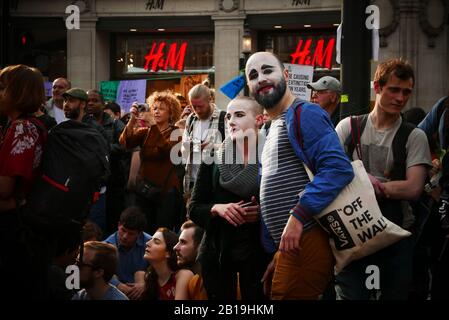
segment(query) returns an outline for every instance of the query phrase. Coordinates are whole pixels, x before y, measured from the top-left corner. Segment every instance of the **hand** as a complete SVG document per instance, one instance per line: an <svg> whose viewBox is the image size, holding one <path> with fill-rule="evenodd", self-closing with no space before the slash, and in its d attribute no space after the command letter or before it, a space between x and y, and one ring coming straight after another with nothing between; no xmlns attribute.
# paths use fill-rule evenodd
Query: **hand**
<svg viewBox="0 0 449 320"><path fill-rule="evenodd" d="M432 177L437 174L441 169L441 163L439 159L436 159L432 160L432 167L430 171L430 177Z"/></svg>
<svg viewBox="0 0 449 320"><path fill-rule="evenodd" d="M384 197L388 197L387 196L385 192L385 186L375 177L370 174L368 174L369 179L373 186L376 196Z"/></svg>
<svg viewBox="0 0 449 320"><path fill-rule="evenodd" d="M139 300L143 294L145 290L145 283L128 283L127 286L131 288L127 296L128 296L129 299L134 300Z"/></svg>
<svg viewBox="0 0 449 320"><path fill-rule="evenodd" d="M117 288L127 296L130 292L131 291L131 287L126 284L122 283L119 283L117 286Z"/></svg>
<svg viewBox="0 0 449 320"><path fill-rule="evenodd" d="M282 253L286 253L301 249L300 246L300 240L302 235L303 229L303 224L291 214L281 236L281 240L280 242L279 249Z"/></svg>
<svg viewBox="0 0 449 320"><path fill-rule="evenodd" d="M253 205L247 206L243 208L245 212L243 217L245 221L245 222L250 223L258 221L260 216L260 206L255 197L253 196L251 199Z"/></svg>
<svg viewBox="0 0 449 320"><path fill-rule="evenodd" d="M268 265L264 274L261 281L263 284L263 291L266 297L267 296L269 299L271 292L271 288L272 280L275 268L274 259L268 264Z"/></svg>
<svg viewBox="0 0 449 320"><path fill-rule="evenodd" d="M191 113L192 113L191 105L187 105L184 109L181 115L180 119L182 119L187 118L190 114Z"/></svg>
<svg viewBox="0 0 449 320"><path fill-rule="evenodd" d="M202 152L204 148L209 144L210 140L208 139L205 140L205 141L201 143L201 150Z"/></svg>
<svg viewBox="0 0 449 320"><path fill-rule="evenodd" d="M139 115L138 109L138 105L137 102L134 102L131 107L130 110L130 121L133 120L133 121L137 120L137 119Z"/></svg>
<svg viewBox="0 0 449 320"><path fill-rule="evenodd" d="M245 223L245 221L243 217L245 212L243 208L239 207L241 206L239 205L243 203L243 201L238 202L240 203L217 204L216 204L212 207L211 212L213 215L217 215L225 219L231 224L236 227Z"/></svg>

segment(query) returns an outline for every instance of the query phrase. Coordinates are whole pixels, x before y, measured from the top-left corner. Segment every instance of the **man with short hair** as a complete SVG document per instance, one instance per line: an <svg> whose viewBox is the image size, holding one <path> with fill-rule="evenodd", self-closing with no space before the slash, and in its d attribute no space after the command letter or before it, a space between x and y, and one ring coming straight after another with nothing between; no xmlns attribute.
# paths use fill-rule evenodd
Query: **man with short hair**
<svg viewBox="0 0 449 320"><path fill-rule="evenodd" d="M374 109L367 115L359 116L356 125L351 117L343 119L336 128L341 144L344 145L350 158L362 160L374 188L382 214L389 220L403 227L404 202L417 200L422 193L428 169L432 166L430 152L426 135L422 130L408 124L402 120L401 112L405 107L412 93L415 80L412 66L407 62L401 59L391 59L378 65L374 78L374 89L376 96ZM369 256L353 262L343 269L336 277L337 299L360 300L369 300L371 291L365 286L367 266L372 265L379 267L381 300L404 300L408 298L412 277L412 266L413 236L401 240ZM354 148L350 147L349 142L353 140L354 133L354 126L358 126L357 134L359 141L354 141ZM403 162L397 157L403 157ZM394 141L403 141L398 144Z"/></svg>
<svg viewBox="0 0 449 320"><path fill-rule="evenodd" d="M78 259L77 264L79 268L80 280L80 285L84 288L73 296L72 300L129 300L119 289L109 283L115 271L118 260L116 248L110 244L94 241L84 243L84 252L81 260Z"/></svg>
<svg viewBox="0 0 449 320"><path fill-rule="evenodd" d="M63 110L63 104L64 100L63 97L63 93L70 89L71 85L70 81L65 78L58 78L53 81L52 90L52 98L49 99L45 105L45 109L47 110L48 115L54 118L58 124L66 120L65 114Z"/></svg>
<svg viewBox="0 0 449 320"><path fill-rule="evenodd" d="M115 285L131 299L139 299L143 292L145 287L144 275L148 267L148 262L143 258L145 251L146 242L150 240L151 236L143 231L147 223L144 213L137 207L129 207L122 212L118 226L118 231L108 237L104 242L110 243L118 249L119 261L115 275L110 284Z"/></svg>
<svg viewBox="0 0 449 320"><path fill-rule="evenodd" d="M192 271L194 275L189 282L188 287L189 300L207 300L207 293L204 287L203 280L201 274L201 266L197 259L200 246L204 234L204 230L188 219L181 227L181 231L178 242L174 248L177 258L177 263L180 268L186 268Z"/></svg>
<svg viewBox="0 0 449 320"><path fill-rule="evenodd" d="M318 299L323 293L331 278L333 270L333 258L329 242L329 236L317 223L314 218L332 202L340 192L354 177L352 167L340 144L332 124L326 112L316 105L296 98L287 86L288 72L277 56L267 52L257 52L248 59L245 72L249 89L257 102L265 108L272 121L262 153L261 164L260 200L263 228L265 232L264 245L267 251L273 253L274 257L263 278L269 287L269 279L272 273L271 299ZM315 174L314 180L310 181L304 168L305 163Z"/></svg>
<svg viewBox="0 0 449 320"><path fill-rule="evenodd" d="M224 119L226 112L219 109L215 104L211 102L211 92L209 88L202 84L197 84L189 91L188 96L193 112L186 118L186 125L183 136L181 149L183 157L186 162L186 170L184 178L184 193L188 199L195 182L199 168L205 154L209 156L213 156L213 150L224 140L227 135L225 131L225 121Z"/></svg>
<svg viewBox="0 0 449 320"><path fill-rule="evenodd" d="M109 115L115 119L120 120L121 116L121 111L120 104L119 106L116 102L110 101L106 103L104 107L104 112L108 113Z"/></svg>
<svg viewBox="0 0 449 320"><path fill-rule="evenodd" d="M336 126L340 119L339 110L341 91L341 86L339 80L333 77L329 76L324 76L317 81L312 83L307 84L307 87L313 90L312 97L312 102L319 105L328 113L331 118L332 123Z"/></svg>
<svg viewBox="0 0 449 320"><path fill-rule="evenodd" d="M63 105L65 116L69 119L86 124L96 129L103 137L107 142L109 141L107 136L103 127L96 122L92 117L86 114L86 110L88 97L87 93L82 88L71 88L63 94L64 101ZM92 206L88 217L99 226L104 231L106 228L106 221L105 210L100 209L105 206L105 197L99 197L99 200ZM100 194L104 190L104 186L100 192Z"/></svg>
<svg viewBox="0 0 449 320"><path fill-rule="evenodd" d="M174 249L176 253L178 266L182 268L187 268L191 270L195 273L199 273L193 270L197 265L196 258L198 254L198 249L204 234L204 230L193 222L189 220L183 223L180 230L181 231L178 242L175 246Z"/></svg>

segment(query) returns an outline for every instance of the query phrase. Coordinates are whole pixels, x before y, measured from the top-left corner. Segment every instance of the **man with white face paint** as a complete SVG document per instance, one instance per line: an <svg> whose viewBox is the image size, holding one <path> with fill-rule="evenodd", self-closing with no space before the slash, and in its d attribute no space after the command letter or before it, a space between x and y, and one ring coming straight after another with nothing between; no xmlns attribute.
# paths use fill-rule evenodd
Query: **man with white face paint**
<svg viewBox="0 0 449 320"><path fill-rule="evenodd" d="M272 121L262 154L262 173L260 189L260 198L262 221L265 232L264 245L266 250L274 254L273 260L268 267L263 278L266 289L269 288L272 276L271 299L318 299L330 281L333 271L333 259L327 233L317 225L313 217L318 214L332 202L338 194L354 177L352 167L341 146L332 124L326 112L317 105L297 99L287 86L288 72L276 55L265 52L260 52L252 55L247 62L245 71L250 92L265 109ZM314 180L310 182L303 165L305 163L315 175Z"/></svg>

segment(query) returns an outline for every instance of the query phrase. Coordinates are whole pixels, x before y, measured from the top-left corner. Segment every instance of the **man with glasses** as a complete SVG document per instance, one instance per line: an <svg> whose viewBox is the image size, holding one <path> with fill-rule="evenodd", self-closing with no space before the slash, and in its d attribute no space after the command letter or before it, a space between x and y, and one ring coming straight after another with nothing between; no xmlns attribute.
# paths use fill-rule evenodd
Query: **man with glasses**
<svg viewBox="0 0 449 320"><path fill-rule="evenodd" d="M339 80L333 77L329 76L324 76L317 81L312 83L306 84L308 88L313 90L312 97L312 102L317 104L321 106L329 115L334 126L336 126L340 120L339 109L340 100L341 92L341 86Z"/></svg>
<svg viewBox="0 0 449 320"><path fill-rule="evenodd" d="M73 296L72 300L128 300L128 298L117 288L109 283L116 270L118 259L117 250L113 245L96 241L91 241L84 243L84 252L81 261L79 256L76 264L79 266L80 285L84 288Z"/></svg>

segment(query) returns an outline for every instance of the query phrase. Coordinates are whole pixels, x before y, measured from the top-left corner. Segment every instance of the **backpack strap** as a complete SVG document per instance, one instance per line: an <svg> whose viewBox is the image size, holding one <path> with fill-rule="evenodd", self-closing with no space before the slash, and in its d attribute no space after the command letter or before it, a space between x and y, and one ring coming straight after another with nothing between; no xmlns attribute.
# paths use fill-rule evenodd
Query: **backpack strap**
<svg viewBox="0 0 449 320"><path fill-rule="evenodd" d="M220 133L222 138L222 142L225 138L225 123L224 118L225 120L226 112L221 110L219 116L218 129Z"/></svg>
<svg viewBox="0 0 449 320"><path fill-rule="evenodd" d="M350 116L350 135L346 139L344 145L346 153L349 159L353 160L353 153L355 149L360 160L362 159L363 153L362 155L361 142L360 144L361 137L366 126L367 121L369 114L363 114L365 115Z"/></svg>
<svg viewBox="0 0 449 320"><path fill-rule="evenodd" d="M415 128L414 124L409 123L402 119L402 122L393 139L392 145L393 159L393 166L389 178L392 180L405 180L406 176L406 163L407 157L406 146L408 138L411 133Z"/></svg>
<svg viewBox="0 0 449 320"><path fill-rule="evenodd" d="M441 118L443 114L446 109L446 102L449 101L449 96L447 97L441 101L437 108L437 115L438 123L439 123Z"/></svg>
<svg viewBox="0 0 449 320"><path fill-rule="evenodd" d="M193 124L196 118L195 114L193 113L192 113L188 116L187 120L186 125L185 129L186 128L188 135L190 135L193 129Z"/></svg>

